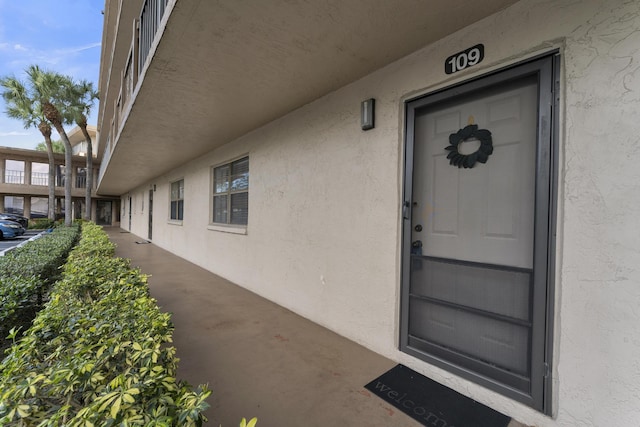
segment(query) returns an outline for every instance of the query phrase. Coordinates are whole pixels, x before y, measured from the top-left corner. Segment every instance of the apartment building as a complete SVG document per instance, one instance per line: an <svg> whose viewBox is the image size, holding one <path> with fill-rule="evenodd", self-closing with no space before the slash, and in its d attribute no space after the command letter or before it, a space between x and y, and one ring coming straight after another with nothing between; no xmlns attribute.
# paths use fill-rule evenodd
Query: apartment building
<svg viewBox="0 0 640 427"><path fill-rule="evenodd" d="M538 426L637 426L640 415L640 291L639 207L640 157L640 2L619 0L355 1L286 1L106 0L102 49L98 149L102 157L97 192L119 195L123 228L523 423Z"/></svg>
<svg viewBox="0 0 640 427"><path fill-rule="evenodd" d="M0 212L16 213L29 218L46 218L48 210L49 161L47 152L7 147L0 147ZM84 217L87 180L86 171L86 142L80 128L76 127L67 132L73 148L72 167L72 218L79 219ZM96 180L94 179L92 194L92 219L102 225L119 225L119 199L95 195ZM54 153L55 165L55 175L56 217L64 218L64 192L65 164L64 153ZM96 141L96 126L87 126L93 141ZM94 163L94 178L98 173L100 164L96 157ZM93 152L98 153L95 147Z"/></svg>

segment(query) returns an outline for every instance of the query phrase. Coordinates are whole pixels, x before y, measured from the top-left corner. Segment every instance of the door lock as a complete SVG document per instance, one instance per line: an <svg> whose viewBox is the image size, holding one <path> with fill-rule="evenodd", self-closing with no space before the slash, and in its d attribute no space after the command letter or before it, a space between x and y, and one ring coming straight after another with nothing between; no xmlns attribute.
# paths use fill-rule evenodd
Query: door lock
<svg viewBox="0 0 640 427"><path fill-rule="evenodd" d="M417 241L413 241L411 247L411 254L416 255L422 255L422 248L423 244L421 240L415 240Z"/></svg>

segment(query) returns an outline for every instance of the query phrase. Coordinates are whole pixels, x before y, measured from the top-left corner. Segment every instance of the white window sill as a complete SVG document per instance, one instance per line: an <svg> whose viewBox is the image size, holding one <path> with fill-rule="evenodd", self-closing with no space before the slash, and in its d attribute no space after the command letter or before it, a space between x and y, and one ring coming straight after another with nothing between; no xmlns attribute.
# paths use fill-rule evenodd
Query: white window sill
<svg viewBox="0 0 640 427"><path fill-rule="evenodd" d="M223 225L211 224L207 226L208 231L209 230L223 232L228 233L246 235L247 231L246 226L237 226Z"/></svg>
<svg viewBox="0 0 640 427"><path fill-rule="evenodd" d="M181 220L169 220L166 222L170 225L176 225L181 226L183 225L183 221Z"/></svg>

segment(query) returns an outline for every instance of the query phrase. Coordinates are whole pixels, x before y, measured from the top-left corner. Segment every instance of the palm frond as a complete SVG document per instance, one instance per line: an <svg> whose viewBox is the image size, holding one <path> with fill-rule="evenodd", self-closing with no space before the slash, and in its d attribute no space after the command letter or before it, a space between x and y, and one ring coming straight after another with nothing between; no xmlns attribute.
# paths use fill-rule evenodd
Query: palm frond
<svg viewBox="0 0 640 427"><path fill-rule="evenodd" d="M37 125L37 114L34 108L37 103L29 93L26 85L14 76L9 76L0 79L0 85L3 88L2 95L7 107L6 112L7 116L22 121L25 128L26 129Z"/></svg>
<svg viewBox="0 0 640 427"><path fill-rule="evenodd" d="M28 129L37 125L37 118L30 112L24 109L18 107L12 106L8 106L6 110L6 115L10 118L22 121L25 129Z"/></svg>
<svg viewBox="0 0 640 427"><path fill-rule="evenodd" d="M90 115L91 109L92 109L96 99L98 99L98 92L93 88L93 83L86 80L75 81L70 77L67 88L67 101L69 102L67 106L69 116L79 125L86 125L86 116Z"/></svg>

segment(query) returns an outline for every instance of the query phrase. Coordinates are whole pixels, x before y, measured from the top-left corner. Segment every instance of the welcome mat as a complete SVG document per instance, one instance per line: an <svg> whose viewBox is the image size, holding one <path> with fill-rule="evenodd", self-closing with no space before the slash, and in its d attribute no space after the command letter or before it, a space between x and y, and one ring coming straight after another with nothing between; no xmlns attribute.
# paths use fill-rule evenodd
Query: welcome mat
<svg viewBox="0 0 640 427"><path fill-rule="evenodd" d="M367 384L365 388L425 426L452 427L506 427L510 423L510 418L424 376L402 365L398 365L376 379Z"/></svg>

